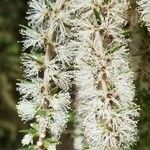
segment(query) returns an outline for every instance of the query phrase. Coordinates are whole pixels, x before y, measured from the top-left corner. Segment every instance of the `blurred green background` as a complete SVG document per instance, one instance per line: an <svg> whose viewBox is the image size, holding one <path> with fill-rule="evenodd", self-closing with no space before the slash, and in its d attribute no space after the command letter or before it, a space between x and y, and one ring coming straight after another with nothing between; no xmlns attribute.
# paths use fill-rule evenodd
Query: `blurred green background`
<svg viewBox="0 0 150 150"><path fill-rule="evenodd" d="M16 79L21 78L22 78L22 73L20 65L20 61L19 56L21 52L21 46L16 42L22 39L21 38L19 34L19 24L25 24L26 22L24 18L25 14L27 1L19 0L0 0L0 150L16 150L20 145L20 140L22 136L18 131L26 127L23 124L17 116L16 107L15 105L19 98L19 94L16 91Z"/></svg>
<svg viewBox="0 0 150 150"><path fill-rule="evenodd" d="M0 0L0 150L14 150L18 149L21 145L21 140L22 136L19 130L26 128L26 127L20 120L17 116L16 108L15 106L19 98L19 93L16 92L16 85L17 79L22 78L22 72L21 65L19 57L21 53L21 45L16 42L21 40L21 37L19 33L19 24L23 24L26 25L27 23L25 19L27 6L27 0ZM131 0L131 8L129 9L128 20L128 26L131 30L130 37L132 41L130 45L130 50L131 66L135 72L135 76L136 92L137 103L141 106L141 115L138 128L139 128L139 140L137 144L134 149L139 150L150 150L150 88L150 36L148 32L143 23L139 23L139 16L136 11L136 7L135 0ZM68 146L63 146L62 150L72 150L69 148L65 148ZM67 138L70 136L68 134ZM69 140L65 138L66 141Z"/></svg>

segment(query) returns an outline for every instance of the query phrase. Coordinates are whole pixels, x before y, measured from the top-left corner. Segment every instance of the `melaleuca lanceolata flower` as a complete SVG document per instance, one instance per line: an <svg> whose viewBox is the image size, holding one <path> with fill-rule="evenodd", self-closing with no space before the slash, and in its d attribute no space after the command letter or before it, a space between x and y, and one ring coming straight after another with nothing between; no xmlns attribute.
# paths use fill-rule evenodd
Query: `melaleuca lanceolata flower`
<svg viewBox="0 0 150 150"><path fill-rule="evenodd" d="M74 33L75 39L74 44L76 45L75 54L75 68L77 69L76 73L77 92L78 90L77 99L77 111L82 121L80 123L82 127L84 136L87 137L85 141L88 146L87 148L91 150L109 150L128 149L136 141L137 135L137 122L136 117L139 116L137 107L134 101L134 95L133 74L129 67L127 43L127 41L124 37L123 32L123 25L125 22L126 14L125 9L126 11L127 4L125 0L71 0L71 8L74 15L74 20L71 22L74 26L72 30Z"/></svg>
<svg viewBox="0 0 150 150"><path fill-rule="evenodd" d="M139 11L141 15L141 19L143 20L149 31L150 31L150 1L148 0L138 0L137 3L139 6Z"/></svg>
<svg viewBox="0 0 150 150"><path fill-rule="evenodd" d="M70 66L72 55L69 44L70 36L69 30L66 25L68 24L67 19L68 13L67 9L68 2L64 0L58 0L54 1L48 0L31 0L29 3L29 9L27 18L29 22L28 27L23 27L21 33L25 39L22 42L24 47L22 48L30 53L24 53L22 56L22 63L24 67L24 74L26 79L18 83L18 89L21 95L21 100L17 106L18 112L23 121L31 121L31 129L24 131L27 133L22 141L23 145L27 145L29 149L30 148L42 150L48 149L49 150L55 150L58 143L59 138L66 124L68 117L68 112L70 101L70 96L69 92L70 84Z"/></svg>
<svg viewBox="0 0 150 150"><path fill-rule="evenodd" d="M29 3L30 8L27 13L28 27L24 27L21 31L24 38L23 43L24 49L30 52L22 55L22 63L24 67L24 74L26 79L18 83L18 89L22 97L17 106L18 111L23 121L31 121L31 129L24 131L27 132L22 141L23 145L29 145L28 148L43 150L55 150L60 136L64 128L67 121L67 117L70 100L70 95L69 91L71 74L75 74L76 87L77 91L75 106L77 112L76 117L74 148L78 150L84 149L97 150L110 150L129 149L132 144L136 141L137 133L137 122L136 117L139 115L137 106L134 102L134 95L133 74L129 66L128 56L127 41L124 36L123 31L123 25L125 24L126 12L125 12L127 5L126 0L72 0L68 1L62 0L31 0ZM73 67L76 70L70 72ZM72 57L75 60L72 62Z"/></svg>

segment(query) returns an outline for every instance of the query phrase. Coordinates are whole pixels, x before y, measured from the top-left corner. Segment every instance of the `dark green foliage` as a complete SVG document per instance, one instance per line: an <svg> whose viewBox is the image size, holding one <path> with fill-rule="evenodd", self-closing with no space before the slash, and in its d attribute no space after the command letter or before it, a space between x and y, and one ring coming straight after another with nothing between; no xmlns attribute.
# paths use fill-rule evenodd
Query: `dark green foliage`
<svg viewBox="0 0 150 150"><path fill-rule="evenodd" d="M101 18L99 12L95 9L93 9L95 17L97 21L98 25L102 24L101 23Z"/></svg>

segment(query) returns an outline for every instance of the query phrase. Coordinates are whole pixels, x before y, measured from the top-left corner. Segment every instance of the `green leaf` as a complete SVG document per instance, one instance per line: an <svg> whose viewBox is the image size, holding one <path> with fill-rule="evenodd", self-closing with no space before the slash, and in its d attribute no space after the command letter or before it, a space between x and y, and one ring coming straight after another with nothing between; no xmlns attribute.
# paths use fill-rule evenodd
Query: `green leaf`
<svg viewBox="0 0 150 150"><path fill-rule="evenodd" d="M70 112L69 115L68 122L73 123L75 122L75 113L74 112Z"/></svg>
<svg viewBox="0 0 150 150"><path fill-rule="evenodd" d="M131 30L130 29L126 29L120 34L123 34L125 36L130 36L131 34Z"/></svg>
<svg viewBox="0 0 150 150"><path fill-rule="evenodd" d="M59 90L59 87L54 87L51 91L50 89L50 94L53 95L54 95L59 92L60 88Z"/></svg>
<svg viewBox="0 0 150 150"><path fill-rule="evenodd" d="M61 143L57 140L59 139L50 138L48 138L44 140L44 147L47 148L50 146L48 145L55 144L59 144Z"/></svg>
<svg viewBox="0 0 150 150"><path fill-rule="evenodd" d="M31 134L33 135L33 134L37 133L37 130L32 128L28 129L19 131L20 132Z"/></svg>
<svg viewBox="0 0 150 150"><path fill-rule="evenodd" d="M19 149L17 150L35 150L36 145L33 145Z"/></svg>
<svg viewBox="0 0 150 150"><path fill-rule="evenodd" d="M51 115L54 110L50 109L40 109L37 114L41 116L51 116Z"/></svg>
<svg viewBox="0 0 150 150"><path fill-rule="evenodd" d="M93 12L94 10L94 14L96 18L98 25L101 25L101 18L99 13L94 7Z"/></svg>
<svg viewBox="0 0 150 150"><path fill-rule="evenodd" d="M44 62L42 55L38 54L27 54L31 59L39 63L39 64L43 64Z"/></svg>
<svg viewBox="0 0 150 150"><path fill-rule="evenodd" d="M109 0L104 0L103 3L105 4L107 4L111 1Z"/></svg>
<svg viewBox="0 0 150 150"><path fill-rule="evenodd" d="M43 109L41 109L40 111L39 109L38 115L42 116L46 116L47 114L47 110Z"/></svg>
<svg viewBox="0 0 150 150"><path fill-rule="evenodd" d="M32 123L31 126L33 129L38 130L39 128L39 124L35 123Z"/></svg>
<svg viewBox="0 0 150 150"><path fill-rule="evenodd" d="M108 49L108 52L105 54L112 53L118 50L122 47L126 45L127 44L122 44L115 46L112 48Z"/></svg>
<svg viewBox="0 0 150 150"><path fill-rule="evenodd" d="M61 143L57 140L59 139L50 138L46 138L48 139L44 140L44 144L48 145L49 144L57 144Z"/></svg>

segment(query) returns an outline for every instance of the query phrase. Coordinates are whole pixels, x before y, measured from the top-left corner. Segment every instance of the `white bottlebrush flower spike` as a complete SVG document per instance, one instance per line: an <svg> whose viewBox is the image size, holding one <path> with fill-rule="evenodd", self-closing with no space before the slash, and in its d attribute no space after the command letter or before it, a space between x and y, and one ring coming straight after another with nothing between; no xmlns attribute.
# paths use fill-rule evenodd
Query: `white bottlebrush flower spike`
<svg viewBox="0 0 150 150"><path fill-rule="evenodd" d="M28 134L24 137L22 141L23 145L28 145L33 147L40 150L42 149L55 150L59 139L62 132L66 125L68 118L68 112L70 101L70 96L69 92L71 75L69 69L72 58L71 47L69 46L70 34L65 24L67 24L63 18L67 18L68 14L67 10L68 2L64 0L58 0L54 1L48 0L31 0L29 3L30 10L26 13L28 14L29 26L22 29L21 33L24 39L23 42L24 50L28 49L29 53L24 53L22 57L22 62L24 69L24 76L26 79L17 84L21 96L21 100L17 106L18 112L23 121L28 121L32 122L31 125L31 129L26 131Z"/></svg>
<svg viewBox="0 0 150 150"><path fill-rule="evenodd" d="M21 100L17 106L18 112L23 121L31 121L31 129L24 131L27 133L22 141L23 145L27 145L31 148L39 150L56 150L56 146L68 120L68 115L70 107L71 94L75 94L75 101L74 106L76 114L76 124L74 146L76 150L90 149L88 150L113 150L128 149L135 143L137 136L137 126L138 108L134 101L134 95L133 74L129 67L127 41L124 36L122 28L125 22L126 12L128 5L127 0L40 0L30 0L27 18L29 22L28 27L23 27L21 32L24 38L23 42L24 50L30 52L22 55L22 63L24 67L24 80L17 84L21 96ZM138 3L142 8L146 8L142 13L143 18L147 18L148 10L146 4L149 5L148 1L142 1ZM71 91L72 84L76 84L76 91Z"/></svg>
<svg viewBox="0 0 150 150"><path fill-rule="evenodd" d="M76 46L75 53L76 58L75 61L76 67L78 71L76 71L76 80L78 92L77 97L77 111L82 120L80 123L83 129L83 133L86 138L86 142L89 150L111 150L128 149L136 142L137 134L137 124L136 117L138 117L138 110L136 104L133 102L134 96L133 75L129 67L128 54L126 47L126 40L123 35L123 31L122 26L125 21L127 4L125 0L106 1L100 0L85 0L87 1L79 0L72 0L72 10L76 12L73 22L76 42L74 42Z"/></svg>
<svg viewBox="0 0 150 150"><path fill-rule="evenodd" d="M144 21L146 26L147 26L149 32L150 30L150 1L148 0L137 0L137 4L139 5L139 11L141 15L142 20Z"/></svg>

